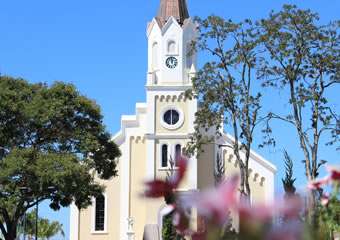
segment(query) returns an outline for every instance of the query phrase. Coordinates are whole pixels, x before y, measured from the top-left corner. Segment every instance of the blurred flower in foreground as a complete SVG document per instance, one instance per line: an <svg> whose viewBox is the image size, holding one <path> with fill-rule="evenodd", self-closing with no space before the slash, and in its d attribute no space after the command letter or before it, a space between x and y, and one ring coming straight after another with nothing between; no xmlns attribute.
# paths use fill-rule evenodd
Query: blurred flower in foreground
<svg viewBox="0 0 340 240"><path fill-rule="evenodd" d="M329 202L330 198L329 194L327 193L325 193L321 198L321 203L323 206L327 206Z"/></svg>
<svg viewBox="0 0 340 240"><path fill-rule="evenodd" d="M297 194L281 201L277 201L271 205L252 205L248 202L240 201L238 189L239 185L239 177L235 174L215 188L210 189L200 192L189 192L183 195L179 194L176 190L183 178L187 168L188 160L183 157L178 162L178 168L174 175L165 180L156 180L147 182L146 187L145 196L152 198L164 197L168 205L167 212L173 216L173 225L181 236L188 236L193 240L246 239L287 240L297 240L304 239L304 224L301 218L301 213L304 205L302 199ZM318 190L327 184L340 182L340 170L333 167L327 167L330 174L328 177L313 182L308 185L309 189ZM239 219L239 233L237 238L230 238L226 237L230 229L226 229L226 224L232 220L229 217L231 212L236 213ZM197 212L198 229L192 230L190 222L192 218L191 213L194 208ZM320 203L324 206L328 206L330 199L329 195L325 194L320 199ZM284 221L280 224L275 224L274 219L279 217Z"/></svg>
<svg viewBox="0 0 340 240"><path fill-rule="evenodd" d="M236 174L229 179L220 184L215 190L215 188L199 193L198 192L194 193L189 197L184 199L181 203L182 206L187 207L191 206L196 208L199 215L204 217L218 224L224 224L228 220L228 216L226 213L231 210L236 210L236 206L238 205L238 199L237 192L239 184L239 178Z"/></svg>
<svg viewBox="0 0 340 240"><path fill-rule="evenodd" d="M308 188L311 190L318 190L322 189L325 185L330 184L339 184L340 182L340 169L336 167L331 166L327 166L326 168L329 173L329 175L321 179L313 181L308 184Z"/></svg>
<svg viewBox="0 0 340 240"><path fill-rule="evenodd" d="M331 166L327 166L327 169L330 174L330 177L329 177L331 181L340 183L340 168L338 167Z"/></svg>
<svg viewBox="0 0 340 240"><path fill-rule="evenodd" d="M149 181L145 183L146 187L146 190L144 194L146 197L153 198L157 198L164 197L167 199L172 199L172 195L174 195L174 190L178 187L184 176L187 168L187 162L188 162L186 158L183 157L178 160L178 169L175 174L168 179L164 180L155 180ZM171 202L166 202L169 203Z"/></svg>

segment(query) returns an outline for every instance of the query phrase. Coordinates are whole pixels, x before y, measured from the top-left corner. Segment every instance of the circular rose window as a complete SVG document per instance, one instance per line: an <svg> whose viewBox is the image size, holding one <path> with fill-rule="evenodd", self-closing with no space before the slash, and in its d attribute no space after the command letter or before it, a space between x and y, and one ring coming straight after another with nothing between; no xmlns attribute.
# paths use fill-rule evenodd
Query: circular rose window
<svg viewBox="0 0 340 240"><path fill-rule="evenodd" d="M183 123L184 121L184 117L182 111L175 107L168 107L162 110L162 118L161 120L162 126L168 129L176 129L180 127Z"/></svg>
<svg viewBox="0 0 340 240"><path fill-rule="evenodd" d="M163 116L163 118L164 122L168 124L169 125L174 125L178 123L179 119L179 115L178 111L177 111L173 109L166 111Z"/></svg>

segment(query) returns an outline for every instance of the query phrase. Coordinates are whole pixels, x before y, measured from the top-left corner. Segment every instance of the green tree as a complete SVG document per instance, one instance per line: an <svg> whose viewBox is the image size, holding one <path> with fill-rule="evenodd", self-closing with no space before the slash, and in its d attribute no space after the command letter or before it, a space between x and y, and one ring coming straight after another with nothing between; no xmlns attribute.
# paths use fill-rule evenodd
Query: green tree
<svg viewBox="0 0 340 240"><path fill-rule="evenodd" d="M294 184L296 180L296 178L293 178L293 168L294 166L293 161L286 150L284 151L285 165L285 177L282 181L285 192L285 197L292 197L295 195L296 191Z"/></svg>
<svg viewBox="0 0 340 240"><path fill-rule="evenodd" d="M169 214L163 217L162 226L162 239L167 240L171 240L176 239L176 230L173 226L173 214Z"/></svg>
<svg viewBox="0 0 340 240"><path fill-rule="evenodd" d="M339 194L339 190L337 190L337 196L335 193L334 195L330 197L329 203L325 206L320 205L318 206L319 210L319 234L320 238L323 236L329 236L328 240L329 239L335 239L334 236L335 233L340 233L340 205Z"/></svg>
<svg viewBox="0 0 340 240"><path fill-rule="evenodd" d="M324 25L318 23L319 18L317 14L307 10L303 10L291 5L285 5L280 12L272 12L268 18L260 21L258 25L264 49L263 59L259 73L259 78L263 80L263 85L277 88L280 91L285 91L288 97L287 102L290 106L286 115L272 112L268 115L269 119L276 119L286 122L296 131L300 147L304 156L305 173L308 181L313 181L318 177L320 167L327 161L320 159L319 153L322 142L326 142L330 145L338 143L340 134L340 115L332 108L333 104L327 96L329 90L335 87L339 87L340 79L340 48L339 21ZM310 205L314 207L317 193L310 196Z"/></svg>
<svg viewBox="0 0 340 240"><path fill-rule="evenodd" d="M217 139L212 139L206 135L205 130L215 128L217 134L221 133L222 128L226 125L231 128L233 142L228 147L232 149L238 163L241 178L240 189L241 194L244 198L249 200L251 192L249 181L249 162L251 149L253 142L255 128L262 119L260 116L261 102L261 93L254 90L255 80L254 74L259 66L259 56L257 34L254 24L249 20L240 23L236 23L216 16L211 16L204 20L197 19L199 26L199 35L197 41L193 43L193 50L202 52L208 54L208 62L201 68L193 79L193 90L188 92L188 96L197 98L200 106L196 115L196 132L193 138L193 144L189 148L189 152L194 152L209 141L215 143ZM244 152L244 157L241 156L241 152Z"/></svg>
<svg viewBox="0 0 340 240"><path fill-rule="evenodd" d="M120 154L119 148L112 141L103 124L99 106L93 101L80 94L73 85L57 82L50 87L44 84L31 84L24 80L1 76L0 81L0 220L0 230L6 240L14 240L17 236L16 230L19 221L25 213L37 203L49 199L51 202L50 207L55 210L68 206L73 202L81 209L91 204L91 198L103 192L103 187L95 182L95 177L107 179L117 175L116 162Z"/></svg>

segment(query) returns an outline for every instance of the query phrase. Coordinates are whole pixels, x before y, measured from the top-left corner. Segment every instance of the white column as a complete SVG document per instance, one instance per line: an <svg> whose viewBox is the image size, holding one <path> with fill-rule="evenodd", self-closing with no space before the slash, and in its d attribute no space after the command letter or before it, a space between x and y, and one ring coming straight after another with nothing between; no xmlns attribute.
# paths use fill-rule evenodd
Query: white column
<svg viewBox="0 0 340 240"><path fill-rule="evenodd" d="M155 171L155 140L153 139L148 138L148 135L151 136L155 134L155 117L156 119L155 113L156 109L155 102L155 93L150 91L147 91L147 114L146 141L146 148L147 153L146 164L147 164L146 169L146 180L150 180L154 179Z"/></svg>
<svg viewBox="0 0 340 240"><path fill-rule="evenodd" d="M149 134L154 134L155 132L155 96L154 92L150 91L147 91L147 122L146 133Z"/></svg>
<svg viewBox="0 0 340 240"><path fill-rule="evenodd" d="M151 139L146 139L146 153L147 157L146 162L147 166L146 167L146 180L153 180L155 176L155 140Z"/></svg>
<svg viewBox="0 0 340 240"><path fill-rule="evenodd" d="M130 166L130 145L131 143L129 134L127 133L125 137L125 141L121 148L122 154L122 158L120 159L121 169L120 175L121 179L120 188L120 202L121 206L120 211L120 239L126 239L126 234L128 229L128 225L126 220L129 216L129 194L130 188L129 190L130 184L130 170L129 172ZM126 131L128 132L127 128Z"/></svg>
<svg viewBox="0 0 340 240"><path fill-rule="evenodd" d="M192 189L197 189L198 185L198 171L197 158L198 157L194 156L191 159L190 158L188 170L189 168L189 173L188 171L189 177L190 185ZM189 107L189 120L188 118L189 124L189 134L190 134L194 133L195 129L194 124L195 119L195 115L197 111L197 101L198 100L194 99L190 102Z"/></svg>
<svg viewBox="0 0 340 240"><path fill-rule="evenodd" d="M75 204L73 202L72 205L70 207L70 240L79 240L79 227L80 229L79 222L79 211Z"/></svg>

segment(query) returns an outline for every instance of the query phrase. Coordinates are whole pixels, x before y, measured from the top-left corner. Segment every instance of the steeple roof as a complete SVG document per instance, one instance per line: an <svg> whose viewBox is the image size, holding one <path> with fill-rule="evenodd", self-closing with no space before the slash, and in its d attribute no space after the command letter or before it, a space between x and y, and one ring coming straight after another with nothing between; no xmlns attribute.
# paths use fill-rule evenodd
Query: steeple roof
<svg viewBox="0 0 340 240"><path fill-rule="evenodd" d="M186 0L161 0L158 14L156 18L162 26L164 25L171 16L175 18L178 22L179 24L183 24L185 19L189 18L189 14L186 2Z"/></svg>

